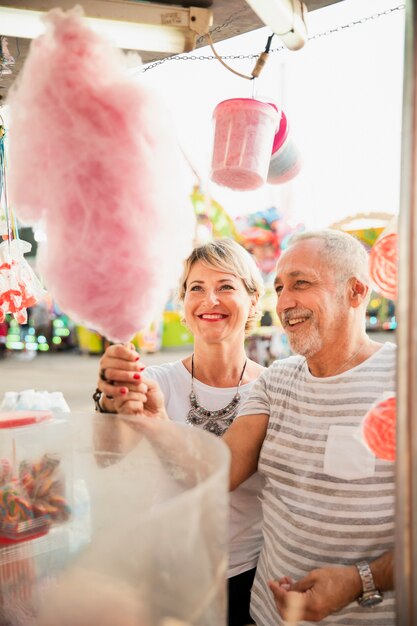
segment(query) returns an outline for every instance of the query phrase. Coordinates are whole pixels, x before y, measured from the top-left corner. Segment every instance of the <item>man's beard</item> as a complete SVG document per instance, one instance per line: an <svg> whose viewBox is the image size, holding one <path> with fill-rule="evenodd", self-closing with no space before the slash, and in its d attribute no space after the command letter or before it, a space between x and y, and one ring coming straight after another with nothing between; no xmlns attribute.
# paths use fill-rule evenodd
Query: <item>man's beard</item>
<svg viewBox="0 0 417 626"><path fill-rule="evenodd" d="M307 358L311 357L322 349L323 343L322 338L317 328L315 325L308 331L289 336L287 335L290 347L293 351Z"/></svg>
<svg viewBox="0 0 417 626"><path fill-rule="evenodd" d="M284 315L284 319L281 321L286 321L300 317L306 317L310 322L309 327L295 333L290 332L286 333L291 350L308 358L320 351L323 345L323 341L317 325L310 311L302 310L304 311L291 311L291 314Z"/></svg>

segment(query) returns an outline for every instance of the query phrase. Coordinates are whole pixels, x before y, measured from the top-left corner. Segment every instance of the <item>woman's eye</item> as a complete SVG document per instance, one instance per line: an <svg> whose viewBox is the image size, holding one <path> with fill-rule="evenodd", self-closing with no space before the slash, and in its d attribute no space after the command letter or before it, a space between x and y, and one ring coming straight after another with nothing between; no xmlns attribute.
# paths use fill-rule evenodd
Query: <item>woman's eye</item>
<svg viewBox="0 0 417 626"><path fill-rule="evenodd" d="M235 288L231 285L225 284L220 287L221 290L232 290Z"/></svg>
<svg viewBox="0 0 417 626"><path fill-rule="evenodd" d="M199 285L193 285L194 286L190 287L190 290L188 291L201 291L202 289L203 288Z"/></svg>

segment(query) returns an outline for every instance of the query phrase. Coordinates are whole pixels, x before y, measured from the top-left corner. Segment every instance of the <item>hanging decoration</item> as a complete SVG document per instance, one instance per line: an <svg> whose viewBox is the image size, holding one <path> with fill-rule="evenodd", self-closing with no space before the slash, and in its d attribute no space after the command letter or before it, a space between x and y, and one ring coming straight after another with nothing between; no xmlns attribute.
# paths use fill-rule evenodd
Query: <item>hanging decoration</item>
<svg viewBox="0 0 417 626"><path fill-rule="evenodd" d="M280 112L271 104L251 98L234 98L220 102L212 113L215 120L215 133L213 149L211 173L211 180L220 185L239 191L247 191L256 189L262 186L266 181L275 136L280 126Z"/></svg>
<svg viewBox="0 0 417 626"><path fill-rule="evenodd" d="M298 174L301 168L301 158L298 150L291 136L288 120L284 112L280 110L280 120L279 127L274 139L267 177L268 184L282 184L291 180Z"/></svg>
<svg viewBox="0 0 417 626"><path fill-rule="evenodd" d="M266 102L250 98L233 98L219 103L214 110L215 130L213 148L211 178L217 184L239 191L246 191L259 188L266 182L273 185L282 184L291 180L298 174L301 168L301 158L289 131L289 125L285 113L274 102Z"/></svg>
<svg viewBox="0 0 417 626"><path fill-rule="evenodd" d="M373 405L363 420L362 429L363 438L367 446L378 458L389 461L395 461L396 457L396 400L395 396L386 397Z"/></svg>
<svg viewBox="0 0 417 626"><path fill-rule="evenodd" d="M222 206L207 193L203 191L200 185L195 185L191 195L191 199L197 219L197 234L201 233L201 237L197 237L200 241L223 237L230 237L240 242L241 238L236 228L234 221Z"/></svg>
<svg viewBox="0 0 417 626"><path fill-rule="evenodd" d="M10 191L17 214L27 223L43 222L48 242L39 246L38 266L47 288L56 302L73 320L98 331L112 341L128 341L162 310L171 288L175 285L182 268L182 260L191 250L195 221L182 169L184 161L175 138L168 113L158 97L129 72L124 54L88 27L83 20L81 7L66 12L57 8L45 17L47 32L33 41L18 83L9 96L11 113L10 142L11 171Z"/></svg>
<svg viewBox="0 0 417 626"><path fill-rule="evenodd" d="M19 238L18 229L13 213L8 201L6 176L5 129L3 121L0 116L0 232L2 240L0 244L0 323L4 321L7 314L12 314L18 323L23 324L27 322L27 308L35 304L44 292L36 276L23 256L31 250L31 244Z"/></svg>
<svg viewBox="0 0 417 626"><path fill-rule="evenodd" d="M370 275L376 289L380 294L389 299L395 300L397 296L397 272L398 250L398 235L394 231L381 235L373 246L370 253L369 260Z"/></svg>
<svg viewBox="0 0 417 626"><path fill-rule="evenodd" d="M236 222L242 244L254 256L263 276L264 280L268 283L271 277L275 277L275 272L277 261L281 253L287 246L288 241L292 234L303 231L304 227L301 223L294 227L290 226L282 213L280 213L274 206L270 208L256 212L237 218Z"/></svg>

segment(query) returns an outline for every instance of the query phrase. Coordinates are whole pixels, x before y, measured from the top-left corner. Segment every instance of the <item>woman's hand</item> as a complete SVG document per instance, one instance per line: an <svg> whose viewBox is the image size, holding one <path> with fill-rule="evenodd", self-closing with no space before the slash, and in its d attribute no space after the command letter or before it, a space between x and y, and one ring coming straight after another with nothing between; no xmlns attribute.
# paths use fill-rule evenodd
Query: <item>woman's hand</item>
<svg viewBox="0 0 417 626"><path fill-rule="evenodd" d="M329 567L313 570L303 578L294 583L288 576L276 581L270 581L268 585L272 592L278 612L283 619L288 619L286 615L291 606L291 601L299 594L299 614L295 621L307 620L313 622L318 622L341 609L358 598L361 593L362 587L359 575L355 566L343 566L339 567Z"/></svg>
<svg viewBox="0 0 417 626"><path fill-rule="evenodd" d="M100 403L104 410L112 412L117 412L118 400L127 396L130 391L139 392L139 387L141 380L141 373L144 368L139 362L140 358L131 342L126 344L116 344L108 347L100 360L99 367L99 378L96 386L103 392Z"/></svg>
<svg viewBox="0 0 417 626"><path fill-rule="evenodd" d="M108 347L100 360L99 379L97 385L103 394L100 402L103 409L110 412L168 419L165 408L163 395L157 383L152 380L144 380L141 372L145 369L140 363L140 358L132 343L126 344L116 344Z"/></svg>
<svg viewBox="0 0 417 626"><path fill-rule="evenodd" d="M121 413L128 415L134 415L142 417L147 417L159 419L169 419L165 409L164 398L161 390L157 382L151 379L143 378L141 383L139 383L134 391L130 391L125 395L115 396L114 401L114 412Z"/></svg>

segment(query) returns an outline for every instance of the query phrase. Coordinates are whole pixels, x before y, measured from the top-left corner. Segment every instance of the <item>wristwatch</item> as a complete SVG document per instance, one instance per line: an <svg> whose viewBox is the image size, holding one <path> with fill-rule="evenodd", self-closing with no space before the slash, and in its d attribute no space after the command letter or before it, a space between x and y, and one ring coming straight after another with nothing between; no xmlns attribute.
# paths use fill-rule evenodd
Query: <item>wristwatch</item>
<svg viewBox="0 0 417 626"><path fill-rule="evenodd" d="M355 564L362 582L362 595L357 600L358 604L363 607L374 607L383 601L383 594L376 588L371 569L369 565L366 561L362 561Z"/></svg>

